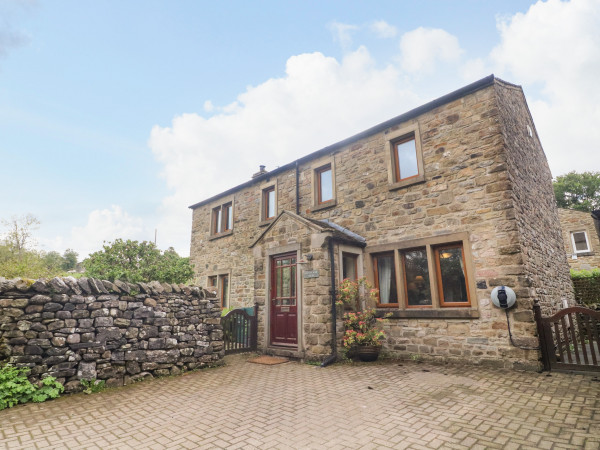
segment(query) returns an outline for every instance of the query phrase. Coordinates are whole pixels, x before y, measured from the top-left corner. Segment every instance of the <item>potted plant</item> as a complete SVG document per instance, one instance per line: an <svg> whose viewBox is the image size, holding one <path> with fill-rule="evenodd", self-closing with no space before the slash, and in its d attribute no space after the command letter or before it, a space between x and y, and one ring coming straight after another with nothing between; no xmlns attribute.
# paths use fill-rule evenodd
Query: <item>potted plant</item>
<svg viewBox="0 0 600 450"><path fill-rule="evenodd" d="M346 350L348 355L354 353L363 361L375 361L378 357L382 346L382 342L385 338L385 332L379 328L378 323L383 320L375 318L375 310L372 309L361 312L351 312L344 314L343 318L345 331L343 339L343 345Z"/></svg>
<svg viewBox="0 0 600 450"><path fill-rule="evenodd" d="M337 291L337 299L336 304L343 305L345 309L352 310L359 310L364 308L367 293L372 300L376 300L378 295L377 289L373 289L372 285L367 280L365 276L356 280L352 280L347 278L340 282Z"/></svg>

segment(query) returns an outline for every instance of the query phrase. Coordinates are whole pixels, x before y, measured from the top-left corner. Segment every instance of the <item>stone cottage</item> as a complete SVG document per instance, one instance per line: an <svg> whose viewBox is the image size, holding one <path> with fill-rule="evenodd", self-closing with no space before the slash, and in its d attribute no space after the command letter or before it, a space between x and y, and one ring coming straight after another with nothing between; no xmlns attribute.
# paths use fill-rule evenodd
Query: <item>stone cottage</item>
<svg viewBox="0 0 600 450"><path fill-rule="evenodd" d="M559 208L558 210L565 248L570 268L578 270L590 270L596 268L600 268L600 210L591 213L567 209Z"/></svg>
<svg viewBox="0 0 600 450"><path fill-rule="evenodd" d="M532 313L532 301L537 298L548 312L574 301L567 262L553 194L550 171L521 87L490 76L269 172L263 167L249 181L191 206L193 213L190 261L194 264L198 283L217 289L223 307L259 305L259 348L266 353L321 360L334 353L334 331L340 339L340 327L333 327L334 289L343 278L366 277L380 292L374 304L378 314L390 313L384 350L391 355L512 367L538 368L538 352L520 349L509 343L506 312L494 307L489 299L494 286L507 285L517 293L517 304L509 313L511 331L518 346L537 346Z"/></svg>

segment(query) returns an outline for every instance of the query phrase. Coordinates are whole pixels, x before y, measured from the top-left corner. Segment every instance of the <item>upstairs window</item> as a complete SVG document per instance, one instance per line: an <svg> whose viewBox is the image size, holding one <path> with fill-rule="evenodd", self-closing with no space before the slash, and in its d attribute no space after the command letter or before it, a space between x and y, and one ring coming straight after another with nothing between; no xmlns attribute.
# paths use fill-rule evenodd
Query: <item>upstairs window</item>
<svg viewBox="0 0 600 450"><path fill-rule="evenodd" d="M331 163L326 165L319 168L315 171L317 186L317 204L320 205L331 201L334 199L333 194L333 183Z"/></svg>
<svg viewBox="0 0 600 450"><path fill-rule="evenodd" d="M417 157L415 136L414 133L397 141L393 142L394 173L396 183L419 175L419 171Z"/></svg>
<svg viewBox="0 0 600 450"><path fill-rule="evenodd" d="M261 219L262 221L273 219L276 215L276 195L275 186L270 186L262 191L262 215Z"/></svg>
<svg viewBox="0 0 600 450"><path fill-rule="evenodd" d="M232 231L233 225L233 212L232 203L230 202L212 209L212 221L211 230L213 235L217 235Z"/></svg>
<svg viewBox="0 0 600 450"><path fill-rule="evenodd" d="M390 185L390 190L398 189L405 186L425 181L423 157L420 140L419 128L417 124L413 124L391 132L387 136L387 152L386 156L388 164L388 181Z"/></svg>
<svg viewBox="0 0 600 450"><path fill-rule="evenodd" d="M571 237L573 252L575 254L582 253L586 253L591 251L586 231L579 231L577 232L571 232Z"/></svg>

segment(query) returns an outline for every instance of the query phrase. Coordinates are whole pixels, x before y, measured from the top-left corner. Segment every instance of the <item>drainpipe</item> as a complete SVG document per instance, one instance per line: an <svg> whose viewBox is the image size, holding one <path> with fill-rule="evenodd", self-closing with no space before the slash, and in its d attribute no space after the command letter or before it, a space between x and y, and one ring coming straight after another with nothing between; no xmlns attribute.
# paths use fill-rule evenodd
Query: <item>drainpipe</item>
<svg viewBox="0 0 600 450"><path fill-rule="evenodd" d="M332 328L332 352L322 363L319 367L324 367L336 361L337 357L337 345L336 326L337 322L336 299L335 276L334 247L334 238L330 237L328 242L330 263L331 285L331 306Z"/></svg>
<svg viewBox="0 0 600 450"><path fill-rule="evenodd" d="M297 159L295 162L295 175L296 187L295 185L296 193L296 214L299 215L299 164Z"/></svg>

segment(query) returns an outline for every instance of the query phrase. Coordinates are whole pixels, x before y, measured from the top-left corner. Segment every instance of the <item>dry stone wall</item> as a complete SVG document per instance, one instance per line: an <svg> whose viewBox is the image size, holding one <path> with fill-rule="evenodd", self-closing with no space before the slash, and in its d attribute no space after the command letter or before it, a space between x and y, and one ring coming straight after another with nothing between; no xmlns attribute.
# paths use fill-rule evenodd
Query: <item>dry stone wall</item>
<svg viewBox="0 0 600 450"><path fill-rule="evenodd" d="M184 371L220 363L224 355L218 299L201 288L155 282L134 284L117 281L113 283L90 278L67 277L36 281L19 279L11 280L0 279L0 361L31 368L31 376L34 380L46 375L54 376L70 391L78 390L82 379L106 380L108 386L117 386L137 381L143 378L178 374Z"/></svg>

